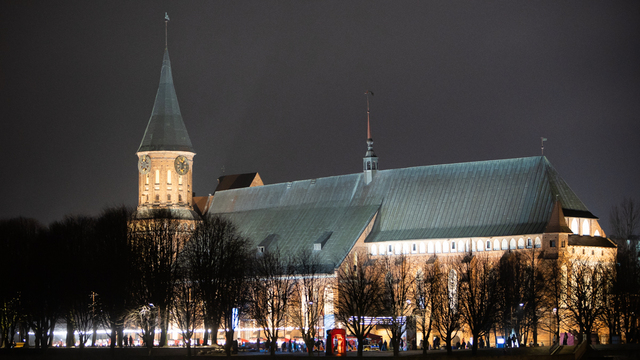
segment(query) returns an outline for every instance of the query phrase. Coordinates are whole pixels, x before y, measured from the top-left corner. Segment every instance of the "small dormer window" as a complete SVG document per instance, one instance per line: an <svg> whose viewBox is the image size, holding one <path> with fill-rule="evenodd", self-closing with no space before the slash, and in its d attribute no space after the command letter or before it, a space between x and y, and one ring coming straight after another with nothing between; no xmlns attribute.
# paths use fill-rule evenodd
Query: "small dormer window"
<svg viewBox="0 0 640 360"><path fill-rule="evenodd" d="M319 251L322 250L322 244L319 243L315 243L314 245L314 249L315 251Z"/></svg>
<svg viewBox="0 0 640 360"><path fill-rule="evenodd" d="M265 247L263 246L258 246L258 252L260 253L264 253L265 249Z"/></svg>

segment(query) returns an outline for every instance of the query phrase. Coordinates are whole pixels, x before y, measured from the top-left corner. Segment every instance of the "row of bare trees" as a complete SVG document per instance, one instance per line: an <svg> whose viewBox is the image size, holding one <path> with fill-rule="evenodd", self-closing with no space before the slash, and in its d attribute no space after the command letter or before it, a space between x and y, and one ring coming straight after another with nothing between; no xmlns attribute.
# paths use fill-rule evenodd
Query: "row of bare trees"
<svg viewBox="0 0 640 360"><path fill-rule="evenodd" d="M156 330L160 330L159 346L166 346L170 321L178 326L190 354L195 330L205 327L204 342L216 342L218 329L225 329L226 353L231 354L234 334L240 320L252 319L264 331L270 351L274 353L281 328L287 324L299 328L309 350L313 349L324 310L324 292L328 279L316 256L309 252L285 255L278 251L258 253L228 220L214 215L196 223L175 218L170 211L157 211L150 219L136 219L128 207L108 208L98 217L71 216L45 227L33 220L21 218L0 221L0 269L6 280L0 288L0 343L7 348L14 342L28 341L28 331L35 333L35 346L44 348L52 346L55 327L65 323L67 330L66 346L74 346L76 339L83 348L90 338L94 346L98 328L110 329L111 347L123 347L125 326L137 328L145 345L150 348L154 346Z"/></svg>
<svg viewBox="0 0 640 360"><path fill-rule="evenodd" d="M556 342L561 338L560 329L574 329L576 334L592 334L604 329L611 335L625 333L627 341L637 341L637 319L631 314L640 310L631 300L637 298L638 289L623 285L630 281L625 273L630 268L607 261L598 261L594 258L547 258L539 248L508 252L499 257L475 253L468 253L457 256L432 257L425 261L423 257L412 257L405 255L370 257L363 253L350 257L338 272L336 309L338 318L359 341L358 351L361 355L363 341L376 325L385 328L389 335L394 352L397 356L400 340L409 323L421 333L424 353L432 333L439 335L450 353L455 337L469 336L473 338L472 352L476 354L480 338L487 344L492 333L494 338L515 336L519 344L539 344L538 335L542 330L553 335Z"/></svg>

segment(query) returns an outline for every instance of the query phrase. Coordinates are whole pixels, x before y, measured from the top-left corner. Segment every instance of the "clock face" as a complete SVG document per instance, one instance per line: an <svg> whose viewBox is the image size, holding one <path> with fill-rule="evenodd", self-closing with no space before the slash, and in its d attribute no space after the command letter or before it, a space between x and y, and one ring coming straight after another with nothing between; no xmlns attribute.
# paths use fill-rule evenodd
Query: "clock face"
<svg viewBox="0 0 640 360"><path fill-rule="evenodd" d="M151 160L149 156L147 155L142 155L139 159L138 167L139 171L141 174L145 174L149 173L151 164Z"/></svg>
<svg viewBox="0 0 640 360"><path fill-rule="evenodd" d="M181 155L177 157L176 158L174 162L176 172L180 175L185 175L189 170L189 165L188 160L185 156Z"/></svg>

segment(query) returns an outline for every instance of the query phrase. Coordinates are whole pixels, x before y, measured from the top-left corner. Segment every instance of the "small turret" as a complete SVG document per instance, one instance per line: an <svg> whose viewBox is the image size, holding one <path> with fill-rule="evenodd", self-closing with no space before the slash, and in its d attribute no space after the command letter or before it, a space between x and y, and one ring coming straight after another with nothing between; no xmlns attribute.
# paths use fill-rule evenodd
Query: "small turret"
<svg viewBox="0 0 640 360"><path fill-rule="evenodd" d="M373 147L373 140L371 135L370 122L369 95L374 96L373 92L368 91L364 94L367 96L367 150L364 158L363 159L363 167L365 183L367 185L372 182L378 169L378 158L375 154Z"/></svg>

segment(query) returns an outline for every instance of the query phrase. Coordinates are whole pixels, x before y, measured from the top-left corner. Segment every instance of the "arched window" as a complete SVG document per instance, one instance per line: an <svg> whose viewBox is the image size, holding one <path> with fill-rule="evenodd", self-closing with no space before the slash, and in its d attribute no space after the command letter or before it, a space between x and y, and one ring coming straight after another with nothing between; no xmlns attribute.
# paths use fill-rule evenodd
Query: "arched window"
<svg viewBox="0 0 640 360"><path fill-rule="evenodd" d="M540 248L541 246L541 239L538 237L536 237L535 240L535 248Z"/></svg>
<svg viewBox="0 0 640 360"><path fill-rule="evenodd" d="M462 252L465 248L465 244L461 239L458 243L458 251Z"/></svg>
<svg viewBox="0 0 640 360"><path fill-rule="evenodd" d="M410 249L409 244L406 244L406 243L402 245L403 254L408 254L410 253Z"/></svg>
<svg viewBox="0 0 640 360"><path fill-rule="evenodd" d="M477 245L477 251L483 251L484 249L484 242L482 240L478 240Z"/></svg>
<svg viewBox="0 0 640 360"><path fill-rule="evenodd" d="M516 249L516 241L513 237L510 241L510 245L509 248L512 249Z"/></svg>
<svg viewBox="0 0 640 360"><path fill-rule="evenodd" d="M502 250L507 250L508 248L508 243L507 239L503 239L502 242Z"/></svg>
<svg viewBox="0 0 640 360"><path fill-rule="evenodd" d="M377 247L375 244L371 246L371 255L375 256L376 254L377 256Z"/></svg>
<svg viewBox="0 0 640 360"><path fill-rule="evenodd" d="M417 253L417 244L415 243L412 244L412 248L411 252L413 253Z"/></svg>
<svg viewBox="0 0 640 360"><path fill-rule="evenodd" d="M487 240L486 243L486 250L489 251L491 250L491 240Z"/></svg>
<svg viewBox="0 0 640 360"><path fill-rule="evenodd" d="M571 223L571 229L574 234L578 234L579 232L579 228L578 221L577 219L573 219Z"/></svg>
<svg viewBox="0 0 640 360"><path fill-rule="evenodd" d="M428 242L427 247L427 252L430 253L434 253L434 246L433 242Z"/></svg>
<svg viewBox="0 0 640 360"><path fill-rule="evenodd" d="M444 241L443 244L443 253L448 253L449 251L449 243L448 241Z"/></svg>
<svg viewBox="0 0 640 360"><path fill-rule="evenodd" d="M524 239L522 238L521 237L518 241L518 249L524 249Z"/></svg>
<svg viewBox="0 0 640 360"><path fill-rule="evenodd" d="M500 241L497 239L494 240L494 245L493 249L496 250L500 250Z"/></svg>
<svg viewBox="0 0 640 360"><path fill-rule="evenodd" d="M402 250L402 244L396 244L395 247L395 253L396 255L401 254Z"/></svg>
<svg viewBox="0 0 640 360"><path fill-rule="evenodd" d="M451 252L456 252L456 245L455 241L452 241L451 244Z"/></svg>
<svg viewBox="0 0 640 360"><path fill-rule="evenodd" d="M590 226L589 221L585 219L583 222L583 225L582 230L583 230L582 234L586 236L590 236L591 235L590 230Z"/></svg>
<svg viewBox="0 0 640 360"><path fill-rule="evenodd" d="M441 243L439 242L440 241L436 242L435 248L435 252L437 253L441 253L442 251Z"/></svg>
<svg viewBox="0 0 640 360"><path fill-rule="evenodd" d="M421 253L425 253L425 246L424 242L420 242L419 247L419 252Z"/></svg>
<svg viewBox="0 0 640 360"><path fill-rule="evenodd" d="M599 230L595 230L594 235L594 236L599 237L597 236L601 236Z"/></svg>
<svg viewBox="0 0 640 360"><path fill-rule="evenodd" d="M379 247L379 253L380 255L384 255L385 253L385 246L382 244L380 244Z"/></svg>

